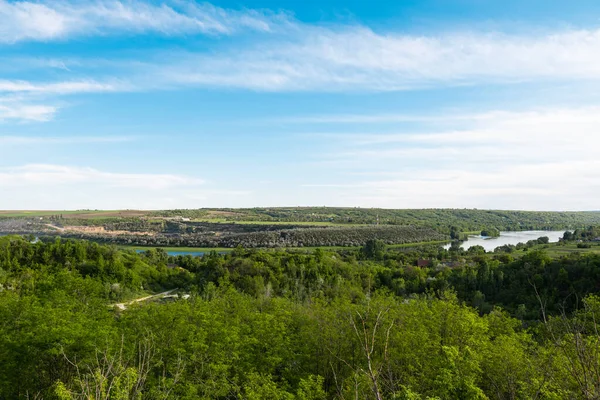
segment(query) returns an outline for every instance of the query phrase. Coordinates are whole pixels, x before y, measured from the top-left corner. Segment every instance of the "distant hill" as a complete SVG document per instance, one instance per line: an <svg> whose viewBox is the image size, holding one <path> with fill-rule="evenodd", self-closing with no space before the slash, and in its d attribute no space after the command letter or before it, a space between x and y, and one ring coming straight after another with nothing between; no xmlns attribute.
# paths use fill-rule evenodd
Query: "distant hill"
<svg viewBox="0 0 600 400"><path fill-rule="evenodd" d="M207 221L222 222L245 222L256 221L269 222L345 224L413 225L430 227L447 234L453 226L460 231L476 231L490 227L502 230L561 229L583 227L590 225L600 224L600 211L570 212L524 211L464 209L387 209L365 208L309 207L282 207L277 208L215 209L179 210L158 211L150 214L154 216L169 217L176 216Z"/></svg>

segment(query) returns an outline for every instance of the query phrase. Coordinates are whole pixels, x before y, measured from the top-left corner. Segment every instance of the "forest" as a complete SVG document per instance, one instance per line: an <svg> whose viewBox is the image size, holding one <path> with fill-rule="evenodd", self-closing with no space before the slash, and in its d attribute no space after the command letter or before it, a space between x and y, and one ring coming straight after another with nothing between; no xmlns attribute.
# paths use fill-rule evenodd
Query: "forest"
<svg viewBox="0 0 600 400"><path fill-rule="evenodd" d="M40 241L28 236L0 236L0 399L523 399L596 399L600 397L600 338L597 325L600 314L600 257L591 247L560 256L553 255L554 248L573 246L580 240L571 238L553 246L543 239L489 253L475 246L466 251L455 245L448 250L434 245L390 249L383 240L369 239L362 248L342 250L247 249L239 246L228 254L208 253L201 257L170 256L161 248L140 253L88 241L54 238ZM132 301L169 290L176 294L144 301Z"/></svg>

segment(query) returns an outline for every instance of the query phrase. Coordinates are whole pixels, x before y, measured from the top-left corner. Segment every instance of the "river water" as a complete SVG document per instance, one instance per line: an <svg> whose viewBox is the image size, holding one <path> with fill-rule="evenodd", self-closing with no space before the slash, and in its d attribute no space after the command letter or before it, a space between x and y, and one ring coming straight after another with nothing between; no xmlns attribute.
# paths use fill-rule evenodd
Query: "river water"
<svg viewBox="0 0 600 400"><path fill-rule="evenodd" d="M183 250L185 251L168 251L167 254L171 256L182 256L189 255L195 257L200 256L202 256L206 253L202 252L192 251L187 251Z"/></svg>
<svg viewBox="0 0 600 400"><path fill-rule="evenodd" d="M533 231L504 231L500 232L500 236L495 238L490 238L477 235L478 236L469 236L468 240L462 243L462 248L467 249L473 246L478 245L482 246L487 251L493 251L496 247L509 244L514 246L520 242L525 243L530 240L534 240L540 237L545 236L549 238L551 242L558 242L563 236L565 231L541 231L535 230ZM449 244L443 247L447 249L451 246Z"/></svg>

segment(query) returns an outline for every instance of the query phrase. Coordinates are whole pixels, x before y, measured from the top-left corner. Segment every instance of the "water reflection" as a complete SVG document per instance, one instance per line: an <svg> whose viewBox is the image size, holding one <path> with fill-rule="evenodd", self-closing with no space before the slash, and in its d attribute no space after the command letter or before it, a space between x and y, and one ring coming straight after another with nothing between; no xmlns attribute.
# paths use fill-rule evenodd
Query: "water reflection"
<svg viewBox="0 0 600 400"><path fill-rule="evenodd" d="M506 245L515 245L521 242L525 243L530 240L534 240L544 236L548 237L550 242L558 242L559 238L563 237L565 231L544 231L536 230L534 231L502 231L499 237L491 238L479 236L469 236L468 241L463 242L461 246L463 249L467 249L473 246L478 245L482 246L487 251L493 251L496 247ZM450 243L443 248L450 249Z"/></svg>

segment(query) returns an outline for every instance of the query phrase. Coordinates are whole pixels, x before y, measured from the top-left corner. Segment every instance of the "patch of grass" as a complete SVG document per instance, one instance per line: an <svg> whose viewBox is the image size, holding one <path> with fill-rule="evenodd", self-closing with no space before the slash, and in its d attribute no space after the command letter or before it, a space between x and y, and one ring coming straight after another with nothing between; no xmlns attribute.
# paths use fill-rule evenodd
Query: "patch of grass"
<svg viewBox="0 0 600 400"><path fill-rule="evenodd" d="M38 217L58 215L62 214L66 215L76 213L81 213L81 211L56 211L48 210L44 211L26 210L5 210L0 212L0 217Z"/></svg>
<svg viewBox="0 0 600 400"><path fill-rule="evenodd" d="M546 247L541 246L548 255L552 257L558 257L567 255L572 254L589 254L591 253L596 254L600 254L600 245L593 244L591 248L578 248L576 244L569 243L565 245L563 244Z"/></svg>
<svg viewBox="0 0 600 400"><path fill-rule="evenodd" d="M511 256L515 258L520 258L531 251L540 250L544 251L549 256L552 258L558 258L571 255L572 254L600 254L600 245L593 244L591 248L578 248L576 243L570 243L566 244L560 243L552 243L548 244L540 244L528 249L526 251L520 250L510 253Z"/></svg>

